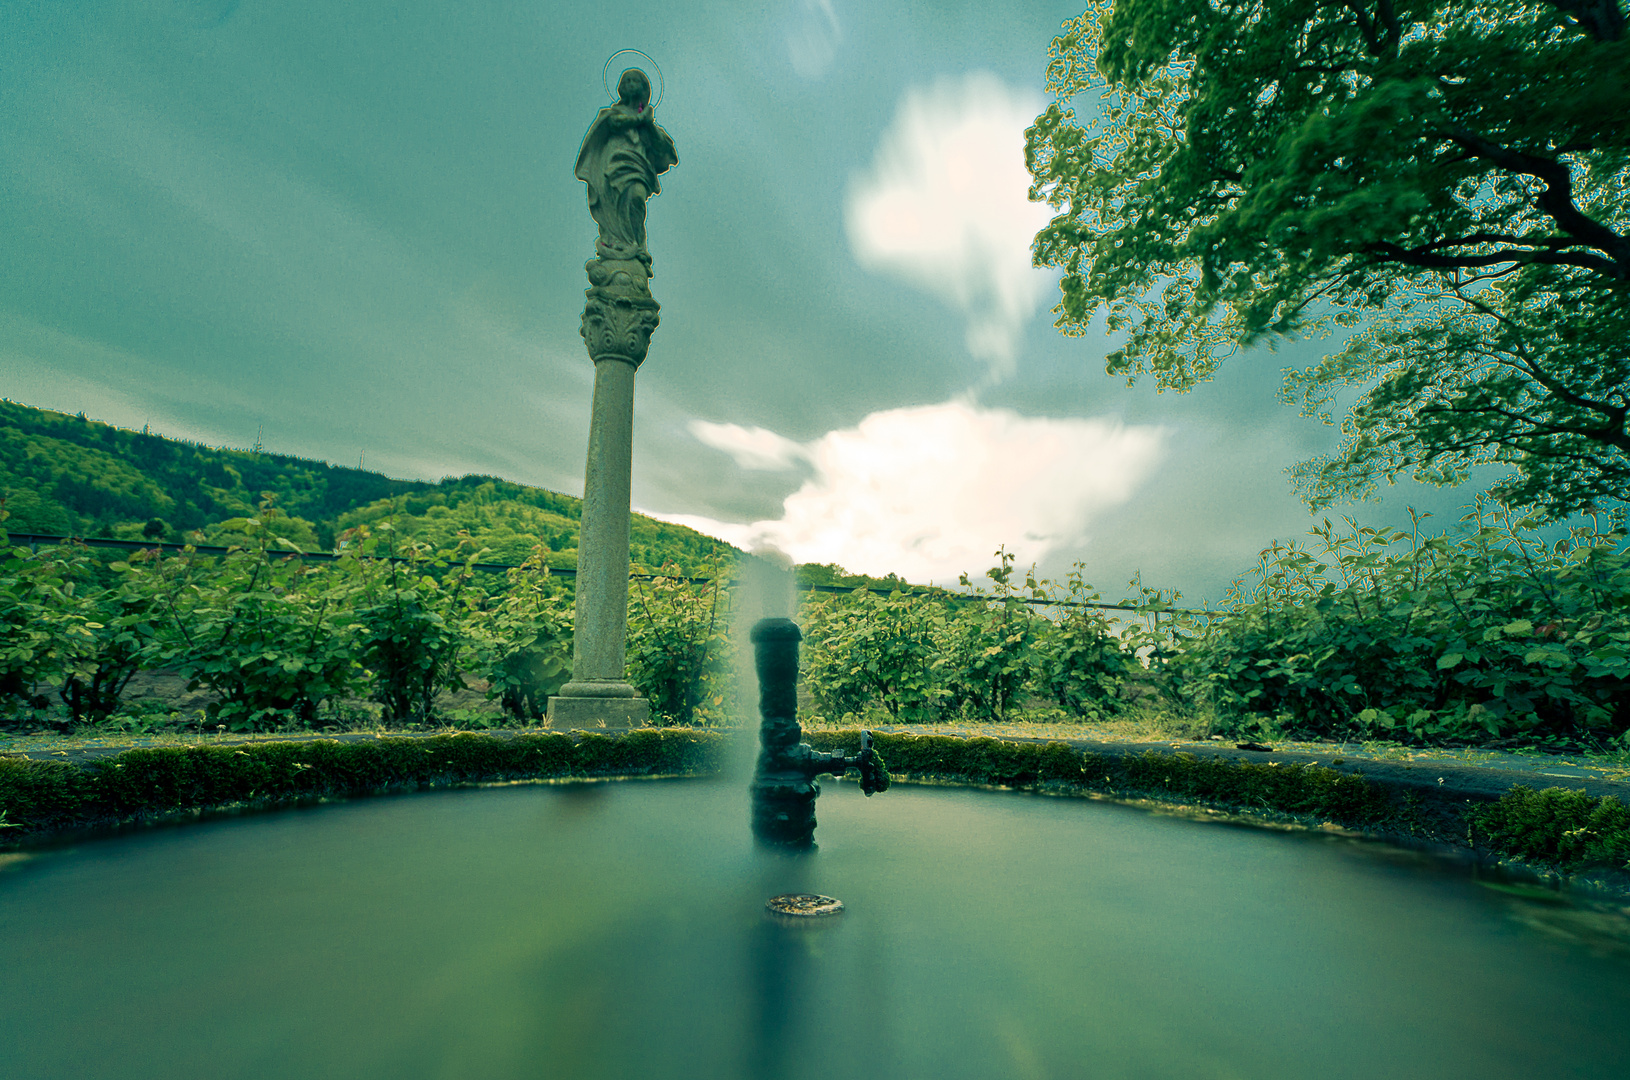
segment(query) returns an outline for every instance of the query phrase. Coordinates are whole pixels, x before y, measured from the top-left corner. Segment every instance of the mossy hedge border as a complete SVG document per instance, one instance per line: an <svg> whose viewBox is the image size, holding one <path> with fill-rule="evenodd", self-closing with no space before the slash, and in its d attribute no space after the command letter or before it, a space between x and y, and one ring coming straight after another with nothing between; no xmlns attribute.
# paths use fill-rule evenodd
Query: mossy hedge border
<svg viewBox="0 0 1630 1080"><path fill-rule="evenodd" d="M10 847L58 834L224 808L268 806L399 791L531 779L715 774L722 768L726 736L718 731L642 729L618 735L523 734L507 737L477 734L133 749L83 765L0 757L0 845ZM873 739L896 777L1152 799L1269 815L1382 835L1455 845L1566 875L1597 867L1621 875L1630 870L1630 809L1613 796L1597 798L1573 789L1515 787L1494 802L1424 805L1417 795L1331 768L1295 763L1273 765L1162 752L1110 756L1064 745L880 732ZM859 752L860 731L812 732L808 740L820 749Z"/></svg>
<svg viewBox="0 0 1630 1080"><path fill-rule="evenodd" d="M14 846L54 834L159 819L175 814L241 806L271 806L342 797L526 779L708 774L719 771L725 737L717 732L682 729L642 729L619 735L522 734L507 738L473 733L430 737L385 737L361 741L322 740L134 749L82 765L17 758L0 758L0 845Z"/></svg>
<svg viewBox="0 0 1630 1080"><path fill-rule="evenodd" d="M1071 791L1184 803L1290 818L1313 825L1326 824L1391 838L1462 847L1500 859L1518 860L1540 870L1565 875L1598 868L1619 876L1630 870L1630 809L1614 796L1594 797L1574 789L1516 786L1495 801L1425 804L1416 793L1324 766L1296 763L1267 764L1156 751L1115 756L1078 750L1063 743L1010 742L986 737L967 738L878 732L872 738L894 776L1029 789ZM807 740L820 749L859 752L859 731L810 733Z"/></svg>

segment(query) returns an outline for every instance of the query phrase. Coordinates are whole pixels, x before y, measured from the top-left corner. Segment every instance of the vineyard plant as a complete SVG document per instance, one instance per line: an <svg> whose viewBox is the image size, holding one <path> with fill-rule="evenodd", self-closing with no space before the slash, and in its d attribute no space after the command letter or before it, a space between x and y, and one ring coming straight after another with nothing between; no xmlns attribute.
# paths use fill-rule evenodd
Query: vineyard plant
<svg viewBox="0 0 1630 1080"><path fill-rule="evenodd" d="M1217 610L1183 610L1177 594L1132 581L1129 595L1109 608L1078 565L1060 583L1016 570L1011 554L998 550L989 591L912 590L902 583L806 594L797 617L804 631L804 677L814 720L882 725L1048 721L1092 723L1159 716L1166 731L1254 738L1389 740L1411 744L1623 748L1630 723L1630 556L1618 527L1596 519L1547 533L1503 507L1482 506L1451 532L1432 534L1419 519L1409 532L1325 521L1307 543L1274 544ZM237 543L225 557L147 550L115 562L82 545L0 551L0 717L12 729L185 724L232 732L345 726L365 715L394 728L439 726L438 694L479 686L511 723L534 723L571 672L572 597L569 579L550 573L548 544L538 543L525 564L498 575L472 569L484 552L465 534L438 548L375 523L339 533L337 561L307 560L281 532L270 501L256 515L222 523ZM727 564L690 576L674 564L630 587L628 673L661 724L719 724L741 719ZM121 699L127 684L141 669L177 672L211 701L199 717L150 717Z"/></svg>

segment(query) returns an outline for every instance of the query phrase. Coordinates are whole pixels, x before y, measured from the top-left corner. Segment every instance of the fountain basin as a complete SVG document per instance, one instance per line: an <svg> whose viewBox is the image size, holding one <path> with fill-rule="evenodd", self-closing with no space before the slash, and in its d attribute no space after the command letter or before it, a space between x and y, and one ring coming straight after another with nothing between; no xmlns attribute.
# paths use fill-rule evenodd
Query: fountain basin
<svg viewBox="0 0 1630 1080"><path fill-rule="evenodd" d="M1349 839L1214 826L1089 800L935 787L899 787L869 802L852 782L827 785L818 854L789 858L753 846L740 781L665 780L531 785L433 793L216 821L39 853L0 874L0 927L8 946L0 983L7 1077L41 1077L779 1077L1505 1077L1614 1075L1630 1057L1630 956L1582 913L1490 890L1426 857ZM842 897L844 915L790 925L765 913L765 898L799 891Z"/></svg>

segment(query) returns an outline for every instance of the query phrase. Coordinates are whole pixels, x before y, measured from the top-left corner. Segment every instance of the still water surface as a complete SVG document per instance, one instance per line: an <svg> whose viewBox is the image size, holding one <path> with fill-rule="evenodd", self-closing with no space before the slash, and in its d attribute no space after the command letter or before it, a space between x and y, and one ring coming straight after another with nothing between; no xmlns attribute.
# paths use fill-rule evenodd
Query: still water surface
<svg viewBox="0 0 1630 1080"><path fill-rule="evenodd" d="M816 856L789 860L752 849L740 783L665 781L510 787L371 800L155 831L45 853L0 872L0 1076L23 1078L448 1078L754 1078L1149 1078L1630 1078L1630 955L1578 911L1536 906L1376 844L1211 826L1083 800L900 785L869 801L851 784L827 784ZM819 891L843 898L849 911L817 926L786 928L763 916L764 899L785 891Z"/></svg>

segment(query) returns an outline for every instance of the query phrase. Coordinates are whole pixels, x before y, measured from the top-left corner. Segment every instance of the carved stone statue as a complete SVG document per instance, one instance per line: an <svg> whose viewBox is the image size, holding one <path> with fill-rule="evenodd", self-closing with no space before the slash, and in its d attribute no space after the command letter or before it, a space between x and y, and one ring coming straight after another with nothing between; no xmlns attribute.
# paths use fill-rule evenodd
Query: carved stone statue
<svg viewBox="0 0 1630 1080"><path fill-rule="evenodd" d="M659 176L678 163L674 142L654 121L650 101L651 84L642 69L631 68L623 72L618 84L619 102L601 110L584 138L575 170L576 177L586 183L590 213L600 228L596 246L605 280L595 280L595 268L590 268L591 282L596 286L612 284L619 274L629 274L630 282L641 286L650 275L651 259L646 249L646 200L660 192ZM639 263L638 269L616 264Z"/></svg>
<svg viewBox="0 0 1630 1080"><path fill-rule="evenodd" d="M574 175L586 183L590 213L599 228L595 257L585 264L590 283L581 331L593 361L611 357L638 367L647 354L650 336L659 323L659 306L648 291L652 260L645 246L646 200L660 191L658 176L678 163L673 139L652 120L649 79L641 69L629 68L620 77L618 103L602 109L584 137Z"/></svg>

